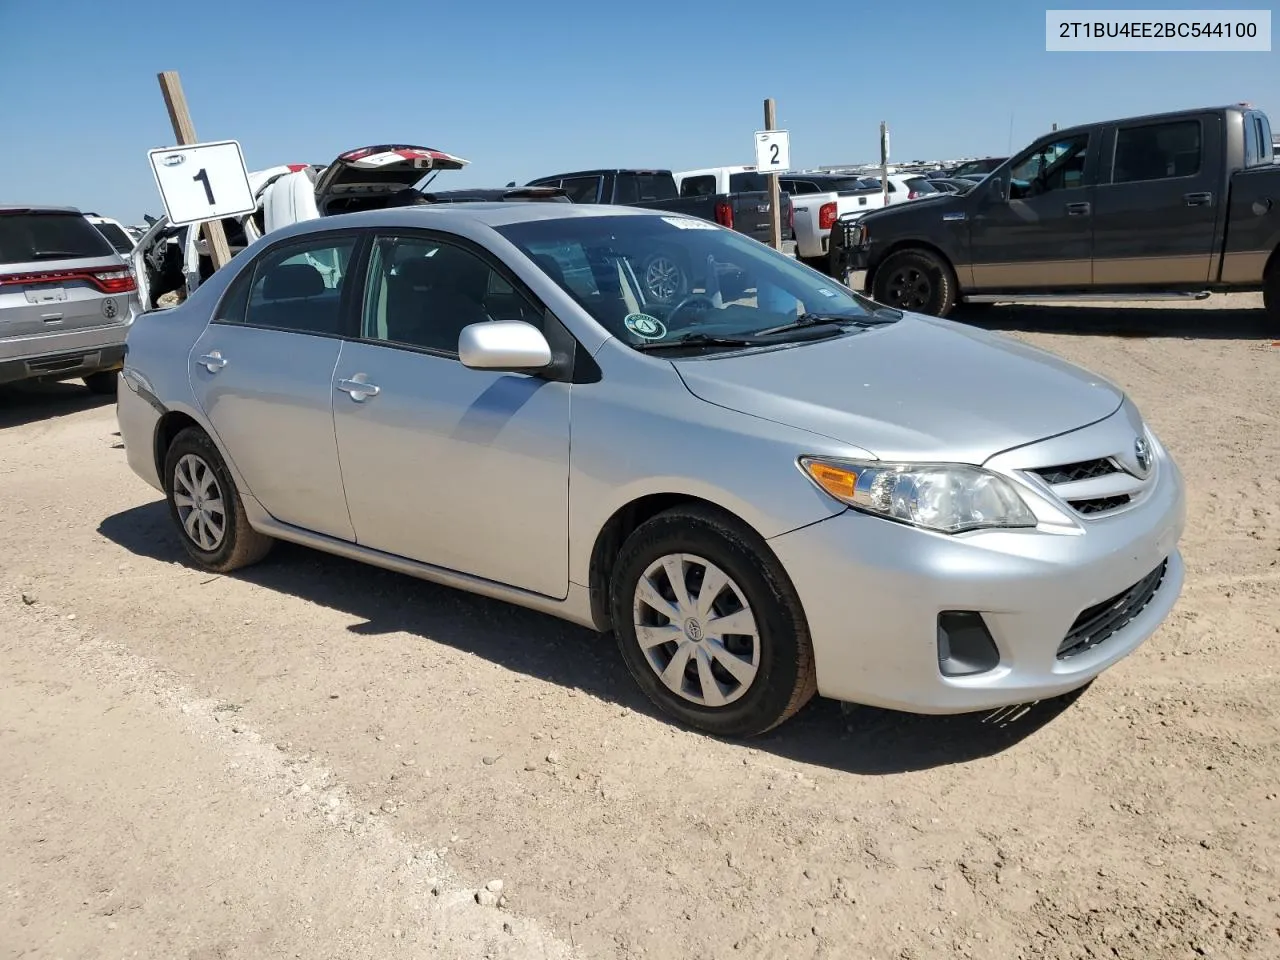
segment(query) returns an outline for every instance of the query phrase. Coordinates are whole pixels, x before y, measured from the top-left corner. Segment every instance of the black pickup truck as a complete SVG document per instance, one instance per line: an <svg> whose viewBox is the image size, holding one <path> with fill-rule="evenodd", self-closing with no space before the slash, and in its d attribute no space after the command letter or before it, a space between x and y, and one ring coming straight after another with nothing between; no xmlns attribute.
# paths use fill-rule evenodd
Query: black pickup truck
<svg viewBox="0 0 1280 960"><path fill-rule="evenodd" d="M623 205L670 211L715 222L764 243L771 243L770 197L768 191L754 190L723 194L680 195L672 171L659 169L597 169L542 177L528 182L527 186L552 186L561 188L574 203ZM688 266L659 250L644 266L642 281L648 296L659 302L669 302L684 296L689 292L692 275ZM780 193L780 213L783 238L791 237L791 198L785 193Z"/></svg>
<svg viewBox="0 0 1280 960"><path fill-rule="evenodd" d="M1280 165L1274 163L1271 127L1265 113L1241 104L1086 124L1045 135L995 169L970 192L924 203L893 206L838 225L831 240L831 272L887 305L944 317L957 303L1092 298L1150 300L1206 296L1213 292L1262 290L1269 314L1280 326Z"/></svg>

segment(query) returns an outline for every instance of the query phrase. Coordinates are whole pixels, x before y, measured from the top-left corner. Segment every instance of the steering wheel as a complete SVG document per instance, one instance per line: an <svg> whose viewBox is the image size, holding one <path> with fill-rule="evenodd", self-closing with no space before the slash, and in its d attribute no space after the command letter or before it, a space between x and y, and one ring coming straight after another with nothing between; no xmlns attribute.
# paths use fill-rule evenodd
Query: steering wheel
<svg viewBox="0 0 1280 960"><path fill-rule="evenodd" d="M667 313L666 324L669 328L674 327L673 321L680 312L698 304L702 304L702 311L716 308L714 302L707 296L700 294L687 294ZM690 319L690 326L695 325L700 321L696 319Z"/></svg>

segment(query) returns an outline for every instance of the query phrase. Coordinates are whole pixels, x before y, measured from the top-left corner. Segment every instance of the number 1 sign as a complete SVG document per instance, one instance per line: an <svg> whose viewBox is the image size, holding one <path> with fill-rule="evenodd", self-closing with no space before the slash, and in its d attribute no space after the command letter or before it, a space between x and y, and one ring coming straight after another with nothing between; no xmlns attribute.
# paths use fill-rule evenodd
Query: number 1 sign
<svg viewBox="0 0 1280 960"><path fill-rule="evenodd" d="M755 138L756 166L758 171L765 173L781 173L790 171L789 132L785 130L756 131Z"/></svg>
<svg viewBox="0 0 1280 960"><path fill-rule="evenodd" d="M150 150L148 155L169 222L175 225L186 225L252 213L256 206L249 183L240 145L235 141L221 141Z"/></svg>

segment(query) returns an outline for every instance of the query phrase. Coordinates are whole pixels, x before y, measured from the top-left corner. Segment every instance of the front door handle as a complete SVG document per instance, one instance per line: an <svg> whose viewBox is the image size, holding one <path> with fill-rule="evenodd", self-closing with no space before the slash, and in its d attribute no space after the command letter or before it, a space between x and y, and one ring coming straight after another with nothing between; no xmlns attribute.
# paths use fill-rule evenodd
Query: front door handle
<svg viewBox="0 0 1280 960"><path fill-rule="evenodd" d="M1066 204L1066 211L1068 216L1085 216L1090 214L1092 205L1088 202L1075 202Z"/></svg>
<svg viewBox="0 0 1280 960"><path fill-rule="evenodd" d="M214 350L207 354L200 357L198 363L206 367L209 373L216 373L227 365L227 360L223 357L219 351Z"/></svg>
<svg viewBox="0 0 1280 960"><path fill-rule="evenodd" d="M1185 194L1183 200L1187 206L1207 206L1212 205L1214 195L1210 192L1194 192Z"/></svg>
<svg viewBox="0 0 1280 960"><path fill-rule="evenodd" d="M357 374L353 378L339 380L336 386L340 390L349 394L353 401L362 402L369 397L378 395L381 388L364 380L364 374Z"/></svg>

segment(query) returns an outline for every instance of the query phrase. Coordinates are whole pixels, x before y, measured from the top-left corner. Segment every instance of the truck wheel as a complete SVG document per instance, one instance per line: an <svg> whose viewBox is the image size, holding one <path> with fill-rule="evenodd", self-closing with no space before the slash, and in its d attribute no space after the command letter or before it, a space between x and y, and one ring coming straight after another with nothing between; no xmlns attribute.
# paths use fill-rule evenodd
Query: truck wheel
<svg viewBox="0 0 1280 960"><path fill-rule="evenodd" d="M112 370L110 371L100 371L87 375L83 379L86 386L92 393L102 395L114 395L117 389L118 377L118 371Z"/></svg>
<svg viewBox="0 0 1280 960"><path fill-rule="evenodd" d="M957 283L953 269L945 260L929 251L920 249L909 249L890 255L876 270L873 285L873 300L901 310L945 317L956 303Z"/></svg>
<svg viewBox="0 0 1280 960"><path fill-rule="evenodd" d="M676 302L688 293L689 283L688 272L678 258L669 252L659 252L650 257L643 265L640 280L646 297L653 302L664 304Z"/></svg>
<svg viewBox="0 0 1280 960"><path fill-rule="evenodd" d="M1268 318L1270 328L1280 334L1280 260L1276 260L1268 272L1264 281L1263 302Z"/></svg>
<svg viewBox="0 0 1280 960"><path fill-rule="evenodd" d="M830 257L798 257L801 263L827 276L831 276Z"/></svg>

